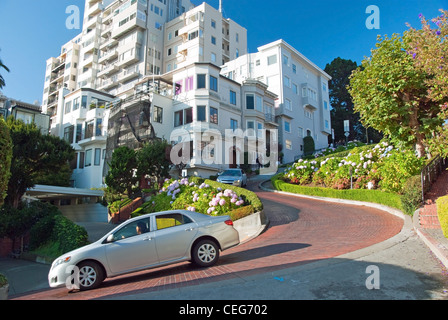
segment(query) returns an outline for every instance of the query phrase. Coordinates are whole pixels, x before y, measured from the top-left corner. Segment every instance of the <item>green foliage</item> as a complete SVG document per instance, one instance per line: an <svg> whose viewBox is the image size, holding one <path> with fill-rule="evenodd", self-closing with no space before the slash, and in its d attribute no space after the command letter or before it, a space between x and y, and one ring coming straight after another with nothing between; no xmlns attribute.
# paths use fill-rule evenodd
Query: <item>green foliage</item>
<svg viewBox="0 0 448 320"><path fill-rule="evenodd" d="M26 190L33 187L40 176L45 175L50 172L57 172L65 165L75 157L74 149L65 141L57 137L49 135L42 135L41 131L37 128L35 124L26 124L20 120L16 120L11 115L6 122L9 129L13 145L13 149L11 165L11 177L9 180L6 202L11 205L17 208L22 197Z"/></svg>
<svg viewBox="0 0 448 320"><path fill-rule="evenodd" d="M0 274L0 288L8 284L8 281L6 277L2 274Z"/></svg>
<svg viewBox="0 0 448 320"><path fill-rule="evenodd" d="M0 117L0 207L4 202L4 200L7 194L8 183L11 174L10 171L12 155L12 144L8 127L2 117Z"/></svg>
<svg viewBox="0 0 448 320"><path fill-rule="evenodd" d="M443 196L445 197L441 197L436 200L437 206L438 217L442 230L443 233L446 238L448 238L448 196Z"/></svg>
<svg viewBox="0 0 448 320"><path fill-rule="evenodd" d="M286 182L281 179L281 175L276 175L271 179L272 183L276 190L299 194L311 196L324 197L360 201L376 203L384 205L401 210L403 209L402 207L400 195L376 190L357 189L345 190L340 190L318 187L311 187L295 185Z"/></svg>
<svg viewBox="0 0 448 320"><path fill-rule="evenodd" d="M406 182L403 189L403 193L401 198L403 210L406 214L412 215L420 206L422 203L422 193L421 176L417 175L409 178Z"/></svg>
<svg viewBox="0 0 448 320"><path fill-rule="evenodd" d="M56 215L54 218L54 227L51 238L52 241L59 243L60 252L64 252L63 253L71 251L88 244L88 235L86 230L82 227L74 223L62 215Z"/></svg>
<svg viewBox="0 0 448 320"><path fill-rule="evenodd" d="M345 189L379 189L386 192L402 193L404 183L412 176L418 173L426 161L422 158L417 158L413 151L395 148L386 142L382 143L375 145L357 147L342 152L316 158L312 160L300 160L287 168L282 178L285 182L301 185L321 186L340 190Z"/></svg>
<svg viewBox="0 0 448 320"><path fill-rule="evenodd" d="M138 176L150 176L155 180L155 184L157 188L162 181L169 176L170 166L171 162L167 156L167 148L171 145L165 140L155 140L145 144L142 149L138 151L136 155L137 159L137 172Z"/></svg>
<svg viewBox="0 0 448 320"><path fill-rule="evenodd" d="M189 210L211 215L228 215L233 211L232 215L237 219L241 218L251 213L262 210L263 206L260 200L254 193L244 189L196 177L187 179L175 180L166 180L160 192L139 208L133 212L132 217L147 213L172 210ZM250 208L241 209L248 206Z"/></svg>
<svg viewBox="0 0 448 320"><path fill-rule="evenodd" d="M303 138L304 148L304 155L311 155L315 150L315 144L314 140L311 136L307 136Z"/></svg>
<svg viewBox="0 0 448 320"><path fill-rule="evenodd" d="M383 133L396 145L408 147L415 146L419 157L424 155L425 140L431 137L433 131L444 123L437 116L440 105L429 100L427 96L428 89L424 82L429 78L427 74L414 66L413 56L408 52L412 49L409 45L410 39L408 35L400 36L395 34L391 37L378 38L376 49L372 50L372 56L362 62L362 67L352 73L349 90L355 105L355 111L360 113L362 123Z"/></svg>
<svg viewBox="0 0 448 320"><path fill-rule="evenodd" d="M138 176L134 172L137 167L137 160L135 151L125 146L118 148L114 150L111 161L109 165L110 168L108 173L105 178L105 181L107 185L109 192L117 194L122 194L127 193L128 197L132 197L132 190L134 185L140 180Z"/></svg>

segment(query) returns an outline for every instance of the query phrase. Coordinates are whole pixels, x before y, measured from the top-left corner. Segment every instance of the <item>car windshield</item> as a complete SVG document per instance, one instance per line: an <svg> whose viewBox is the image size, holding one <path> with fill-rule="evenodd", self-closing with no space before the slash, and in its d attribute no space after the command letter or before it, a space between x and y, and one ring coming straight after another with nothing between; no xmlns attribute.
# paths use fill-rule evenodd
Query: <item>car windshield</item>
<svg viewBox="0 0 448 320"><path fill-rule="evenodd" d="M221 174L224 176L240 176L241 174L242 173L238 170L229 170L225 171Z"/></svg>

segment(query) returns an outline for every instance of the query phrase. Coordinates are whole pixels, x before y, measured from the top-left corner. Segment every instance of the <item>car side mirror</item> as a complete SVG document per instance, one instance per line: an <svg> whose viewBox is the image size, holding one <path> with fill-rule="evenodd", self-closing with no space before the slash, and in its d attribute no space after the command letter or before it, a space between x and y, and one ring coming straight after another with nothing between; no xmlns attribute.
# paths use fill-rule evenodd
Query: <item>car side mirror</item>
<svg viewBox="0 0 448 320"><path fill-rule="evenodd" d="M115 242L114 241L114 236L115 235L111 234L107 237L106 242L109 243Z"/></svg>

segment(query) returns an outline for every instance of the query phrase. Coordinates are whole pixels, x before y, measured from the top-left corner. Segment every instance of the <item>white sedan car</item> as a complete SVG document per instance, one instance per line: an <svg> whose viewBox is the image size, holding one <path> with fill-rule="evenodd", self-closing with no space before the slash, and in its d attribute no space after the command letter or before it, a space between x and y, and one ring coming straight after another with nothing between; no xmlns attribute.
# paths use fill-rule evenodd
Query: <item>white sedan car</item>
<svg viewBox="0 0 448 320"><path fill-rule="evenodd" d="M227 216L213 217L190 211L177 210L143 215L126 221L97 241L91 244L68 253L60 257L53 262L48 277L50 287L60 287L65 285L69 289L87 290L97 288L104 279L142 270L185 261L190 261L201 267L208 267L214 265L219 257L219 252L239 244L239 233L233 226L233 221Z"/></svg>

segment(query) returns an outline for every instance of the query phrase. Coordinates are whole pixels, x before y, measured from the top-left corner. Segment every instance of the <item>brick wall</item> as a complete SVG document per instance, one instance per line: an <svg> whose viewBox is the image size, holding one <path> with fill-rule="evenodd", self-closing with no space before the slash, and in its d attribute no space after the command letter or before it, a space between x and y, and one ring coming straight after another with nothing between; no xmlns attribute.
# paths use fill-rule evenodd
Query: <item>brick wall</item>
<svg viewBox="0 0 448 320"><path fill-rule="evenodd" d="M138 208L143 204L143 199L141 198L137 198L131 203L126 206L121 208L119 213L112 213L111 216L110 222L114 224L117 224L124 221L128 220L131 216L132 212L136 210Z"/></svg>

